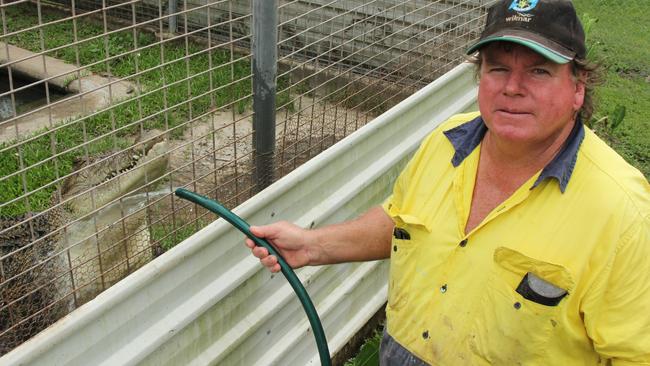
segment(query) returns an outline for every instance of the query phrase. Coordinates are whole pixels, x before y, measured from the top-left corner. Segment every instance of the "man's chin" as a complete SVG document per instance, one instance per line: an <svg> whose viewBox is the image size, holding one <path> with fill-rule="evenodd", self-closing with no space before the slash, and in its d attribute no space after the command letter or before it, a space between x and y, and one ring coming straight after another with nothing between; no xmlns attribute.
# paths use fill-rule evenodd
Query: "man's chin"
<svg viewBox="0 0 650 366"><path fill-rule="evenodd" d="M531 131L525 128L520 124L518 125L506 124L504 125L496 125L489 128L490 133L500 141L506 142L510 142L516 144L526 143L530 142L533 137Z"/></svg>

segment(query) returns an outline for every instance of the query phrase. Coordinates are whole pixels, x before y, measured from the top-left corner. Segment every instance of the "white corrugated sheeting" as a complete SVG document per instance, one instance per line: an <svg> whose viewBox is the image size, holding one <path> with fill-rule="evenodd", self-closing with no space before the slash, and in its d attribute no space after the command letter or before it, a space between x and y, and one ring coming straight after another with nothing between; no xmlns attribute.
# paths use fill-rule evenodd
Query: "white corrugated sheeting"
<svg viewBox="0 0 650 366"><path fill-rule="evenodd" d="M319 364L317 349L306 317L298 300L282 275L272 275L263 269L243 244L243 235L221 220L217 220L13 351L0 359L0 364L33 365L290 365ZM236 209L236 213L252 224L263 224L281 219L295 222L305 227L336 222L354 217L386 198L394 180L423 137L449 116L472 107L476 99L476 89L471 66L464 63L280 180ZM303 268L297 272L312 298L322 320L332 354L336 353L386 301L388 261Z"/></svg>

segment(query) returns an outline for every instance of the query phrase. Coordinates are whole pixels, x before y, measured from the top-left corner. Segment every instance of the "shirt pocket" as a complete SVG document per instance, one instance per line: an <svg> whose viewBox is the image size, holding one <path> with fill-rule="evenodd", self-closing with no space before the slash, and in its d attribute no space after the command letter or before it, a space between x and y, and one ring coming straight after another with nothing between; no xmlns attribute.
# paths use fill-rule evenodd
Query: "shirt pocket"
<svg viewBox="0 0 650 366"><path fill-rule="evenodd" d="M401 309L408 301L409 296L413 296L410 292L411 285L417 262L417 243L421 241L421 237L428 231L424 224L415 216L411 215L402 215L396 214L391 216L395 223L392 237L390 263L388 306L395 310Z"/></svg>
<svg viewBox="0 0 650 366"><path fill-rule="evenodd" d="M470 338L470 344L473 351L482 358L494 364L535 364L545 357L546 347L555 327L559 326L559 317L574 286L572 278L568 270L562 266L528 257L517 251L502 246L494 251L493 264L483 291L477 299ZM539 294L535 292L537 284L525 291L521 291L531 276L542 281L548 286L539 288ZM553 301L543 301L550 294L556 297ZM559 300L556 298L565 291Z"/></svg>

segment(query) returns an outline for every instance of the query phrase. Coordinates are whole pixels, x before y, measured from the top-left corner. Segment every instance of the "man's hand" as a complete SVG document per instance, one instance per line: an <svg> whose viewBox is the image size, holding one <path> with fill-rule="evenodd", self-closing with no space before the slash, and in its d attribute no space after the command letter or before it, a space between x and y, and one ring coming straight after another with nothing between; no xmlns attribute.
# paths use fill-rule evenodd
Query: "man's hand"
<svg viewBox="0 0 650 366"><path fill-rule="evenodd" d="M275 223L264 226L251 226L250 229L255 236L268 240L278 251L292 268L299 268L311 263L310 252L313 252L315 248L315 243L313 243L311 232L296 225L285 221ZM276 256L270 255L267 249L263 247L256 247L252 240L247 238L245 242L248 247L252 249L252 253L255 257L259 258L261 263L265 266L272 272L279 272L281 269Z"/></svg>
<svg viewBox="0 0 650 366"><path fill-rule="evenodd" d="M390 247L393 225L393 220L377 205L358 218L353 220L316 229L308 230L285 221L279 222L264 226L251 226L250 230L254 235L268 240L278 251L292 268L298 268L308 265L318 265L384 259L390 257ZM269 254L266 248L255 246L252 240L246 239L245 243L264 266L272 272L279 272L281 269L276 257Z"/></svg>

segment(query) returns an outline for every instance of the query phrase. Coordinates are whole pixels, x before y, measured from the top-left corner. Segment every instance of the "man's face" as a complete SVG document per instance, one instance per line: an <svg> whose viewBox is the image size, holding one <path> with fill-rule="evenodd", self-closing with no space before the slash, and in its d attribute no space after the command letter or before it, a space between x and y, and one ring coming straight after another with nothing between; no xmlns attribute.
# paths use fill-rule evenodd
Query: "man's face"
<svg viewBox="0 0 650 366"><path fill-rule="evenodd" d="M492 42L482 49L482 62L480 71L479 94L478 98L481 114L491 134L505 142L518 144L523 143L541 146L550 145L560 138L566 138L573 125L575 113L582 105L584 98L584 84L577 81L572 72L572 64L556 64L526 47L511 43Z"/></svg>

